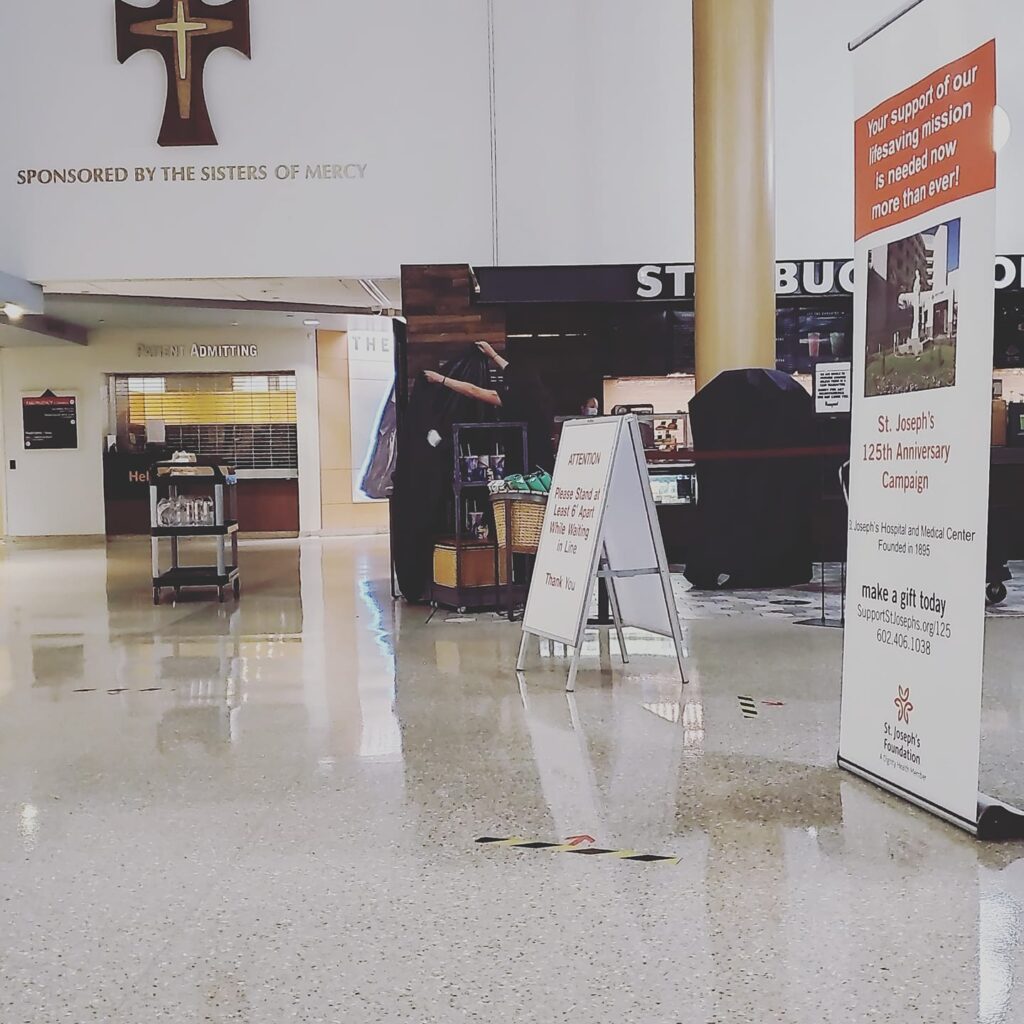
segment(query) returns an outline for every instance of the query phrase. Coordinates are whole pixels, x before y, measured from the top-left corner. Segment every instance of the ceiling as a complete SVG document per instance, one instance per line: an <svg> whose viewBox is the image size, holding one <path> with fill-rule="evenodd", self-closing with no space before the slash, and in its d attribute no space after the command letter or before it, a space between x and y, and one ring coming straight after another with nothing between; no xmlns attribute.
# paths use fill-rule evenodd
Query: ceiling
<svg viewBox="0 0 1024 1024"><path fill-rule="evenodd" d="M46 297L47 314L82 326L90 330L119 328L134 329L162 329L269 328L292 329L315 326L325 330L347 330L348 315L343 313L323 313L318 311L254 310L239 304L232 307L150 302L121 298L63 295ZM317 325L305 325L307 319L319 320Z"/></svg>
<svg viewBox="0 0 1024 1024"><path fill-rule="evenodd" d="M46 318L28 318L18 327L0 321L0 346L67 344L55 326L69 328L78 332L112 328L135 329L297 329L316 327L327 330L347 330L350 315L380 315L395 311L400 307L400 284L398 280L312 279L234 279L50 282L44 286Z"/></svg>
<svg viewBox="0 0 1024 1024"><path fill-rule="evenodd" d="M224 279L101 281L62 281L46 283L44 290L47 295L90 295L182 299L199 299L222 303L267 302L286 304L296 311L313 306L361 307L368 313L381 304L367 291L377 289L393 309L400 307L400 284L397 278L368 280L364 284L355 279L309 278Z"/></svg>

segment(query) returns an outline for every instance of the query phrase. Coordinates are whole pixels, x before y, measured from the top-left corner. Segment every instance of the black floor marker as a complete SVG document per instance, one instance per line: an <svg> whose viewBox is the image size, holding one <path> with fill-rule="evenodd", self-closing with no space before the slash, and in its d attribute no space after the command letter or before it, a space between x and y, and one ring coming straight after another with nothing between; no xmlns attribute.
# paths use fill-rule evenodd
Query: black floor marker
<svg viewBox="0 0 1024 1024"><path fill-rule="evenodd" d="M751 697L747 696L739 696L738 698L741 710L745 718L750 718L757 717L758 713L755 700Z"/></svg>

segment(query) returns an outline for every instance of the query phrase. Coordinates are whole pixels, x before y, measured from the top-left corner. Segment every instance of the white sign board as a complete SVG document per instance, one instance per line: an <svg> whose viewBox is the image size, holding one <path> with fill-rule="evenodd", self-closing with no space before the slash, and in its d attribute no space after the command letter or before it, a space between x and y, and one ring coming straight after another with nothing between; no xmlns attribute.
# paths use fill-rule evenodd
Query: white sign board
<svg viewBox="0 0 1024 1024"><path fill-rule="evenodd" d="M543 529L523 621L523 635L531 634L577 648L569 681L571 686L601 562L622 646L622 625L636 626L674 639L682 672L681 635L664 548L651 491L636 416L573 420L564 424Z"/></svg>
<svg viewBox="0 0 1024 1024"><path fill-rule="evenodd" d="M852 365L849 361L835 363L819 363L815 365L813 389L815 413L819 415L829 415L848 414L851 409L852 379Z"/></svg>
<svg viewBox="0 0 1024 1024"><path fill-rule="evenodd" d="M849 527L848 618L845 633L839 764L973 831L977 820L991 421L995 158L991 134L995 101L995 42L968 51L975 11L956 0L935 0L912 11L857 50L856 192L855 383L852 417Z"/></svg>
<svg viewBox="0 0 1024 1024"><path fill-rule="evenodd" d="M524 629L573 647L577 644L590 607L593 577L599 552L600 530L612 468L622 424L620 417L592 421L570 421L563 427L540 543L524 617Z"/></svg>

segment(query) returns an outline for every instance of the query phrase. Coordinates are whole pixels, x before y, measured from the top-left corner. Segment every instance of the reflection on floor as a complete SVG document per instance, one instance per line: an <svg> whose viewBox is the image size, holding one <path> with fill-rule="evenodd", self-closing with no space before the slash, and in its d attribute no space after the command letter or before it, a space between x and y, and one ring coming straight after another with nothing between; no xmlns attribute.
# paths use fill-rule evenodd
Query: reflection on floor
<svg viewBox="0 0 1024 1024"><path fill-rule="evenodd" d="M826 563L822 574L822 565L815 564L813 580L805 585L779 590L760 590L752 589L705 591L692 589L682 575L673 575L673 581L681 619L694 619L741 615L779 616L798 619L823 618L834 621L840 620L844 610L843 592L846 568L838 563ZM1005 602L987 609L989 615L997 617L1024 617L1024 562L1013 562L1008 565L1013 577L1006 585L1008 593ZM984 594L979 592L979 602L984 603Z"/></svg>
<svg viewBox="0 0 1024 1024"><path fill-rule="evenodd" d="M693 588L681 573L674 573L672 579L681 620L693 620L752 615L804 620L823 620L832 624L841 623L845 608L844 593L845 567L839 563L827 563L823 566L815 564L812 580L805 585L773 590L744 589L698 590ZM998 605L987 607L986 612L990 617L1015 618L1024 617L1024 562L1012 562L1008 564L1013 578L1006 582L1007 598ZM453 623L501 619L500 615L492 613L470 613L440 612L434 621ZM979 601L984 602L984 594L979 594Z"/></svg>
<svg viewBox="0 0 1024 1024"><path fill-rule="evenodd" d="M495 617L447 617L389 600L386 549L380 540L245 543L242 601L221 606L201 595L152 607L146 543L0 548L0 1021L348 1022L761 1021L1010 1022L1024 1019L1024 843L989 847L835 769L842 631L796 628L791 619L815 613L815 606L772 604L816 594L724 595L680 598L692 681L681 690L665 642L634 636L634 662L622 669L606 633L588 637L576 697L566 699L560 652L534 653L522 686L512 671L519 628ZM982 787L1023 803L1020 625L1003 614L988 620ZM678 865L476 844L482 835L554 841L589 835L602 848L678 856Z"/></svg>

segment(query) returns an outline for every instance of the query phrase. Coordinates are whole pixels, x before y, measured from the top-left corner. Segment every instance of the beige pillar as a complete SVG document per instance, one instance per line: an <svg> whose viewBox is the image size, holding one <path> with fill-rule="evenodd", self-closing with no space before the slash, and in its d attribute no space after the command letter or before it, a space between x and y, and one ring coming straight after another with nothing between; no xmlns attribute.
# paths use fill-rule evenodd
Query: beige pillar
<svg viewBox="0 0 1024 1024"><path fill-rule="evenodd" d="M773 0L693 0L696 289L696 379L698 389L723 370L750 367L775 368L775 280L773 112Z"/></svg>

